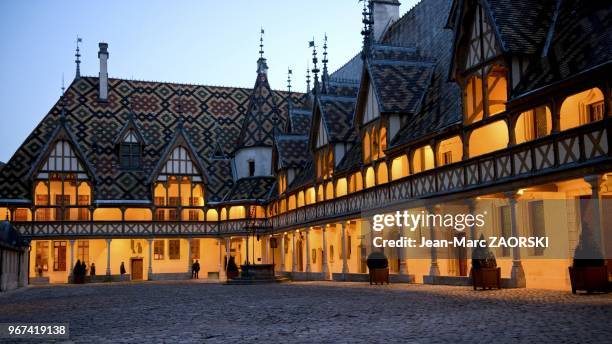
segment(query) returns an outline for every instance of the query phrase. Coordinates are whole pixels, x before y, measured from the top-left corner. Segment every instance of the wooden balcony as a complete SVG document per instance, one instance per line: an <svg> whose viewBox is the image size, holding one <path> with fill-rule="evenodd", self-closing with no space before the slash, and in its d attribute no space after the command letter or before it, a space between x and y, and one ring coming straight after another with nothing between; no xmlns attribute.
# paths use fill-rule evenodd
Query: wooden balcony
<svg viewBox="0 0 612 344"><path fill-rule="evenodd" d="M544 179L580 178L582 172L595 173L609 172L612 168L612 156L609 149L612 139L610 134L612 119L608 118L601 121L568 130L487 154L426 171L384 184L330 200L304 206L271 218L273 232L319 224L337 220L346 220L360 217L363 212L388 210L390 206L431 198L443 199L448 196L471 197L480 191L488 192L495 187L513 190L540 182ZM229 220L216 222L22 222L13 223L24 236L32 238L43 237L47 238L76 237L155 237L192 236L197 237L247 234L247 220ZM248 222L250 226L265 228L269 223L262 219Z"/></svg>

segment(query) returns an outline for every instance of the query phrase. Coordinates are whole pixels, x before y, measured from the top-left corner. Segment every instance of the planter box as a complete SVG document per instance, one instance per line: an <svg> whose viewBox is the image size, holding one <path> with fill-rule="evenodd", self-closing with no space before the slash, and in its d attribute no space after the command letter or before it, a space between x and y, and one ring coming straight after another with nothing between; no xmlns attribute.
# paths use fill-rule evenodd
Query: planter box
<svg viewBox="0 0 612 344"><path fill-rule="evenodd" d="M577 290L583 290L587 292L606 292L610 290L607 268L605 265L598 267L569 267L570 278L572 289L572 293L575 294Z"/></svg>
<svg viewBox="0 0 612 344"><path fill-rule="evenodd" d="M379 284L377 283L384 284L386 281L386 284L389 284L389 268L379 269L374 268L376 269L370 269L369 272L369 279L370 285L374 283L375 284Z"/></svg>
<svg viewBox="0 0 612 344"><path fill-rule="evenodd" d="M474 291L478 288L487 289L497 288L495 289L501 289L501 268L497 267L498 268L481 268L472 270L472 277Z"/></svg>

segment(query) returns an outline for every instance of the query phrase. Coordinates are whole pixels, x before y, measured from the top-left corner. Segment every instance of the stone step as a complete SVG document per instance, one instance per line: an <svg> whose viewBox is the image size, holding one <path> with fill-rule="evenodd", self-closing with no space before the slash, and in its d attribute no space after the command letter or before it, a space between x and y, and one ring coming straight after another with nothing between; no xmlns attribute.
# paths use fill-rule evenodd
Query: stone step
<svg viewBox="0 0 612 344"><path fill-rule="evenodd" d="M272 279L263 279L237 278L228 280L225 284L228 285L252 285L257 284L280 283L286 283L290 281L288 277L282 276L276 276Z"/></svg>

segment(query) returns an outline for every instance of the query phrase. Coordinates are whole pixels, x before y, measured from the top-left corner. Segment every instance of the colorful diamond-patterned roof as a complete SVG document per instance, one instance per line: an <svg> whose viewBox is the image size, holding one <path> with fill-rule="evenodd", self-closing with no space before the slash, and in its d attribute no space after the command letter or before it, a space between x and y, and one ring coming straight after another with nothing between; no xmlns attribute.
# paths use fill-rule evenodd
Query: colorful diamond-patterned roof
<svg viewBox="0 0 612 344"><path fill-rule="evenodd" d="M234 201L256 200L257 201L267 200L269 194L276 181L275 177L246 177L238 180L228 193L224 199L225 202Z"/></svg>
<svg viewBox="0 0 612 344"><path fill-rule="evenodd" d="M310 157L310 153L308 145L308 136L304 135L286 134L282 135L279 135L274 138L280 164L280 168L284 169L289 168L298 168L303 167Z"/></svg>
<svg viewBox="0 0 612 344"><path fill-rule="evenodd" d="M285 123L284 118L281 122L277 106L277 100L269 85L266 72L258 73L256 81L249 103L246 116L243 123L237 148L242 148L256 146L272 146L274 133L275 128L285 128Z"/></svg>
<svg viewBox="0 0 612 344"><path fill-rule="evenodd" d="M179 120L179 103L182 107L185 134L193 146L205 170L207 180L206 195L208 201L221 201L233 185L230 159L210 159L216 146L215 141L227 152L231 152L238 143L242 125L249 106L250 89L114 79L109 79L109 93L108 102L98 102L98 77L82 77L73 82L65 92L66 114L66 124L98 179L94 189L94 200L151 200L151 188L147 180L165 148L175 134ZM19 199L31 199L31 185L26 176L33 161L37 160L58 124L61 106L59 100L27 138L0 172L0 198ZM142 156L142 169L138 171L121 170L114 140L127 122L130 109L134 112L133 119L145 140ZM267 87L266 102L277 104L279 126L287 120L287 93L271 90ZM293 104L301 107L302 94L292 93Z"/></svg>

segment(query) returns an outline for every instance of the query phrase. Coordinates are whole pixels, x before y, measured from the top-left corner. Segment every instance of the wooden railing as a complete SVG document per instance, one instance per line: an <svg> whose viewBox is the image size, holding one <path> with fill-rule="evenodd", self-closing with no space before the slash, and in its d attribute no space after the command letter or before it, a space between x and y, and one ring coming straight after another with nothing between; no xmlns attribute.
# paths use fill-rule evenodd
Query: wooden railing
<svg viewBox="0 0 612 344"><path fill-rule="evenodd" d="M610 132L612 119L607 119L568 130L487 154L426 171L384 184L330 200L304 206L273 217L268 221L261 219L249 224L244 220L231 220L215 222L54 222L28 222L13 224L25 237L95 237L198 236L245 235L247 226L260 226L265 229L271 221L272 228L268 231L280 231L293 228L302 228L309 225L354 217L358 217L362 212L385 208L390 204L410 200L436 197L520 180L529 182L533 177L594 165L612 162L609 146L612 141Z"/></svg>

